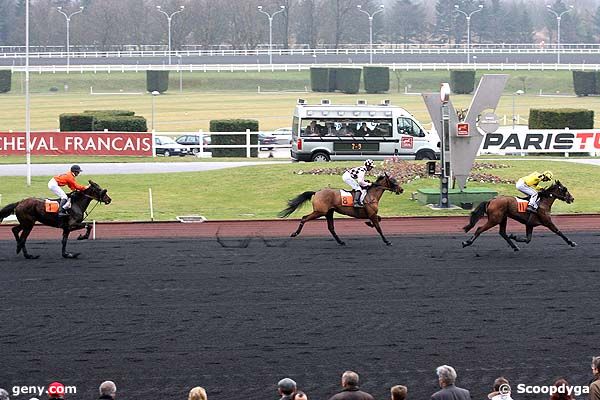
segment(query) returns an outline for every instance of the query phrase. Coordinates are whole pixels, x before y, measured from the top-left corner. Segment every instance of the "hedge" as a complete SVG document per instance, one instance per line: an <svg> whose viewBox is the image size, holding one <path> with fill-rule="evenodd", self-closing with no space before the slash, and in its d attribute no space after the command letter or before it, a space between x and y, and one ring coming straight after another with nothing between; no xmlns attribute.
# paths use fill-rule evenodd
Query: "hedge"
<svg viewBox="0 0 600 400"><path fill-rule="evenodd" d="M145 118L141 116L111 116L108 115L104 116L95 116L94 125L94 131L102 131L104 130L120 132L145 132L148 130L147 126L147 122Z"/></svg>
<svg viewBox="0 0 600 400"><path fill-rule="evenodd" d="M169 71L146 70L146 90L151 93L155 91L162 93L166 92L168 90L169 80Z"/></svg>
<svg viewBox="0 0 600 400"><path fill-rule="evenodd" d="M592 110L580 109L573 109L565 108L563 109L531 109L529 115L529 129L562 129L566 128L573 129L593 129L594 125L594 113Z"/></svg>
<svg viewBox="0 0 600 400"><path fill-rule="evenodd" d="M82 113L87 114L101 115L120 116L134 116L135 112L134 111L124 110L86 110Z"/></svg>
<svg viewBox="0 0 600 400"><path fill-rule="evenodd" d="M325 92L329 91L329 68L311 68L310 71L311 90L317 92Z"/></svg>
<svg viewBox="0 0 600 400"><path fill-rule="evenodd" d="M257 120L241 119L228 119L224 120L210 120L210 132L244 132L248 129L252 132L258 132L259 125ZM242 134L222 135L215 135L211 136L211 145L246 145L246 133ZM212 157L246 157L246 148L212 148ZM258 134L250 135L250 144L258 144ZM251 148L251 157L258 157L258 148Z"/></svg>
<svg viewBox="0 0 600 400"><path fill-rule="evenodd" d="M59 116L60 131L93 131L94 119L95 119L94 115L86 114L64 113Z"/></svg>
<svg viewBox="0 0 600 400"><path fill-rule="evenodd" d="M0 93L6 93L10 91L11 90L11 86L12 74L11 70L0 70Z"/></svg>
<svg viewBox="0 0 600 400"><path fill-rule="evenodd" d="M475 83L475 70L462 71L464 70L459 70L457 71L451 71L450 76L450 86L453 93L458 94L469 94L473 92Z"/></svg>
<svg viewBox="0 0 600 400"><path fill-rule="evenodd" d="M341 91L347 94L353 94L358 93L360 87L360 83L362 71L360 68L338 68L335 74L336 78L336 89Z"/></svg>
<svg viewBox="0 0 600 400"><path fill-rule="evenodd" d="M577 96L587 96L591 94L598 94L597 85L598 85L597 78L598 73L590 71L572 71L573 82L574 90Z"/></svg>
<svg viewBox="0 0 600 400"><path fill-rule="evenodd" d="M367 93L380 93L389 91L390 85L390 80L389 67L364 67L363 70L364 88Z"/></svg>
<svg viewBox="0 0 600 400"><path fill-rule="evenodd" d="M336 68L328 68L328 91L331 92L335 92L337 88L338 90L337 81L337 73L338 69Z"/></svg>

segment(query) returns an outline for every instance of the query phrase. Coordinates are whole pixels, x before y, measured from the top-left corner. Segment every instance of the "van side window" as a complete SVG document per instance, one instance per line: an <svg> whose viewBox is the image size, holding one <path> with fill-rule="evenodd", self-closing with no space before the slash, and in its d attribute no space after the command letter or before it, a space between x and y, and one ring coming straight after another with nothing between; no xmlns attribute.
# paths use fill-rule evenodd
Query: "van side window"
<svg viewBox="0 0 600 400"><path fill-rule="evenodd" d="M408 135L416 137L424 137L425 135L416 123L412 119L404 117L398 117L398 133L404 135Z"/></svg>

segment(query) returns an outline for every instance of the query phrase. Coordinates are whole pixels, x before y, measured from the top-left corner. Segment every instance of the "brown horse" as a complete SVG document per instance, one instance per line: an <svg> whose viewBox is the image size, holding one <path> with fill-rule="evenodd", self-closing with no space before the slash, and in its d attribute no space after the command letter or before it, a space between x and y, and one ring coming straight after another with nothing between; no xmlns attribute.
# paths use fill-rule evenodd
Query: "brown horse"
<svg viewBox="0 0 600 400"><path fill-rule="evenodd" d="M34 259L40 257L29 254L26 248L26 241L36 222L63 230L62 245L62 256L65 258L77 258L80 253L70 253L66 252L66 246L70 232L85 228L86 233L78 237L78 241L88 239L92 226L87 223L83 223L83 219L87 216L86 211L91 201L94 200L110 205L111 199L107 194L107 190L102 188L97 184L90 180L89 185L84 191L77 191L70 194L72 205L68 216L63 217L59 217L57 213L50 213L45 211L45 199L27 198L15 203L9 204L0 211L0 222L8 216L14 213L16 216L19 224L13 227L12 231L17 242L17 255L22 251L26 259Z"/></svg>
<svg viewBox="0 0 600 400"><path fill-rule="evenodd" d="M341 245L345 244L337 235L334 228L333 216L334 212L360 219L370 219L366 224L371 227L375 227L378 232L387 246L392 244L385 237L381 229L380 224L381 217L378 216L379 202L385 190L389 190L397 194L403 193L403 189L397 182L395 178L389 176L386 172L384 175L380 175L374 183L369 188L366 195L363 208L356 208L352 206L343 206L340 191L338 190L326 188L317 192L307 191L288 201L288 207L279 213L279 217L283 218L288 216L304 203L312 198L313 212L302 217L299 227L291 236L292 237L299 235L305 223L311 220L325 216L327 220L329 230L336 241Z"/></svg>
<svg viewBox="0 0 600 400"><path fill-rule="evenodd" d="M543 189L539 192L539 206L537 214L530 214L526 212L519 212L516 197L506 196L499 196L487 202L481 203L471 214L469 224L463 228L466 233L474 227L479 219L487 213L488 219L486 223L478 228L472 237L466 241L462 242L463 247L470 246L477 238L482 233L499 224L499 233L516 252L520 249L513 241L529 243L532 237L533 228L540 225L544 226L561 237L570 246L575 247L577 244L565 236L555 225L551 219L551 207L556 199L563 201L569 204L575 200L566 187L562 185L559 181L555 181L555 183L547 188ZM506 235L507 218L511 218L526 225L526 237L520 237L512 234Z"/></svg>

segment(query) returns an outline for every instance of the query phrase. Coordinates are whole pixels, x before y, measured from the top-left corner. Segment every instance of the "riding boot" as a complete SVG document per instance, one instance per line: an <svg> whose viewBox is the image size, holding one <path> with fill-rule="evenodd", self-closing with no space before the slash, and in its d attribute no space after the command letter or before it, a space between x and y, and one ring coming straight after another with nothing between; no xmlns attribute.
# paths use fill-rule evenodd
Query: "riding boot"
<svg viewBox="0 0 600 400"><path fill-rule="evenodd" d="M353 205L355 208L359 208L363 207L363 206L360 200L362 193L359 191L355 191L354 194L354 198Z"/></svg>
<svg viewBox="0 0 600 400"><path fill-rule="evenodd" d="M67 216L68 214L67 210L63 207L67 204L68 200L69 199L61 199L60 202L59 211L58 216L61 217Z"/></svg>

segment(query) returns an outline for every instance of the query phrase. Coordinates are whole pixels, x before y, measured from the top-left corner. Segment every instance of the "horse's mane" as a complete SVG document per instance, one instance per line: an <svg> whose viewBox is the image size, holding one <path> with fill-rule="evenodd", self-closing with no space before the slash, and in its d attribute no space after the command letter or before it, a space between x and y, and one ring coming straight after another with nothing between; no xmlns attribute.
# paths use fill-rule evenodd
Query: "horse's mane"
<svg viewBox="0 0 600 400"><path fill-rule="evenodd" d="M553 184L545 188L541 189L537 194L541 197L547 197L551 194L555 192L553 191L558 187L565 187L559 182L561 181L556 180Z"/></svg>

